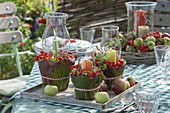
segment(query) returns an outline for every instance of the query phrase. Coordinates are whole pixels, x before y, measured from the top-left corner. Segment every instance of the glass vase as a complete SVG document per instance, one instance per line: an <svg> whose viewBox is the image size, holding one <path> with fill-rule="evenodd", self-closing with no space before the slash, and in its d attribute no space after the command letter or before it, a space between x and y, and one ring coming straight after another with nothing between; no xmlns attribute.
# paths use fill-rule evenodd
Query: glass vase
<svg viewBox="0 0 170 113"><path fill-rule="evenodd" d="M149 32L153 32L154 20L154 9L157 3L156 2L142 1L133 1L131 2L127 2L125 3L127 10L128 22L127 31L128 33L134 31L136 35L136 37L142 37L149 33Z"/></svg>
<svg viewBox="0 0 170 113"><path fill-rule="evenodd" d="M70 37L66 24L66 20L68 16L68 14L60 12L49 12L45 14L46 20L46 25L42 38L43 39L42 43L44 51L48 52L49 51L53 49L53 46L54 38L57 43L58 48L61 50L68 50L70 45Z"/></svg>

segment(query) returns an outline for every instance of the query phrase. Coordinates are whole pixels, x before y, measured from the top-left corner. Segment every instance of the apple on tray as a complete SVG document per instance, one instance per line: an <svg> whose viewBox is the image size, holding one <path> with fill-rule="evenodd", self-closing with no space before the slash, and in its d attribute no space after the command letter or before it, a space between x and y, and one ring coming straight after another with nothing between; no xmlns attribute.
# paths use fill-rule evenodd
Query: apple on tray
<svg viewBox="0 0 170 113"><path fill-rule="evenodd" d="M126 79L118 78L114 80L112 85L112 89L115 94L119 94L125 91L136 84L136 80L135 77L131 76L130 76Z"/></svg>
<svg viewBox="0 0 170 113"><path fill-rule="evenodd" d="M108 91L108 87L105 82L103 83L102 83L99 89L100 92L104 91L107 92Z"/></svg>
<svg viewBox="0 0 170 113"><path fill-rule="evenodd" d="M136 81L135 77L131 76L130 75L127 79L128 83L129 81L130 87L131 87L136 84L137 81Z"/></svg>
<svg viewBox="0 0 170 113"><path fill-rule="evenodd" d="M128 85L127 87L127 82L121 78L118 78L114 80L112 85L112 89L115 94L119 94L127 89Z"/></svg>
<svg viewBox="0 0 170 113"><path fill-rule="evenodd" d="M131 87L129 82L127 81L126 80L127 88L128 89Z"/></svg>
<svg viewBox="0 0 170 113"><path fill-rule="evenodd" d="M46 85L44 88L44 93L49 96L55 96L58 92L58 87L53 85Z"/></svg>
<svg viewBox="0 0 170 113"><path fill-rule="evenodd" d="M106 92L98 92L96 93L95 94L95 99L96 103L100 103L103 104L107 102L108 100L109 102L109 94Z"/></svg>

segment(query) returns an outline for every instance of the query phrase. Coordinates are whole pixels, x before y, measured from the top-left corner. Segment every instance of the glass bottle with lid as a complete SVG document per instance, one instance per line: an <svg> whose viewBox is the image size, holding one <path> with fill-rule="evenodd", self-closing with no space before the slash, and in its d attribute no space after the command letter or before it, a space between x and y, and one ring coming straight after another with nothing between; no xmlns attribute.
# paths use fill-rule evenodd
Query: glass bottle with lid
<svg viewBox="0 0 170 113"><path fill-rule="evenodd" d="M46 20L46 25L42 38L43 39L42 43L44 51L48 52L49 51L53 49L54 42L54 40L57 47L58 45L57 49L58 48L62 50L68 50L70 45L70 37L66 24L66 20L68 16L68 14L60 12L49 12L45 14Z"/></svg>

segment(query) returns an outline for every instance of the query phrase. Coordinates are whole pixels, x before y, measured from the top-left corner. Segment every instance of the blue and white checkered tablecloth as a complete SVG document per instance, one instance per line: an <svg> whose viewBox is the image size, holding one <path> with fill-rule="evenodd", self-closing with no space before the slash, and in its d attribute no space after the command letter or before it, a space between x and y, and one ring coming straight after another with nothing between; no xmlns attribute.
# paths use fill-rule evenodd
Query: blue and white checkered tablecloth
<svg viewBox="0 0 170 113"><path fill-rule="evenodd" d="M154 89L155 88L159 88L161 92L160 106L161 105L165 105L167 106L162 106L158 109L158 113L170 113L170 86L159 85L155 85L153 81L155 81L161 79L160 73L161 74L160 70L158 69L156 65L143 65L145 64L139 65L134 65L130 64L132 65L126 65L126 67L124 73L124 77L133 76L140 82L142 83L142 87L148 87L148 86ZM13 98L13 104L14 106L12 112L15 113L27 113L29 110L29 113L97 113L100 111L99 110L91 108L87 108L83 107L68 105L59 103L51 102L46 102L38 100L32 100L24 99L20 97L20 93L17 93ZM25 88L22 90L20 91L24 91L33 87L42 82L39 70L38 64L36 61L35 63L32 70L30 74L30 77L28 83L27 83ZM118 104L115 104L111 107L119 107L120 105L120 103L116 103ZM128 112L132 113L138 113L138 111L136 110L133 110ZM168 72L168 75L170 75L170 69ZM169 103L169 105L165 104L163 103Z"/></svg>

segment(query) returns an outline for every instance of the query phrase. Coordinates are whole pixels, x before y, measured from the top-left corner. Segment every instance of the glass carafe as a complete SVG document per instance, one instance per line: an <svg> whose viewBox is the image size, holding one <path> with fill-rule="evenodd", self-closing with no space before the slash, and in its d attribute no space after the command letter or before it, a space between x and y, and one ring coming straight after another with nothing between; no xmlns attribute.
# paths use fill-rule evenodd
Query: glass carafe
<svg viewBox="0 0 170 113"><path fill-rule="evenodd" d="M127 2L125 3L127 10L128 21L127 32L135 31L137 37L142 37L148 33L151 32L153 32L154 20L154 9L157 3L156 2L142 1L133 1L131 2Z"/></svg>
<svg viewBox="0 0 170 113"><path fill-rule="evenodd" d="M66 20L68 16L68 14L60 12L49 12L45 14L46 18L46 27L43 34L42 39L43 39L42 43L44 51L48 52L49 51L53 49L54 38L55 40L55 44L57 41L57 47L55 48L63 50L68 50L70 45L70 40L69 42L70 38L69 34L66 24Z"/></svg>

